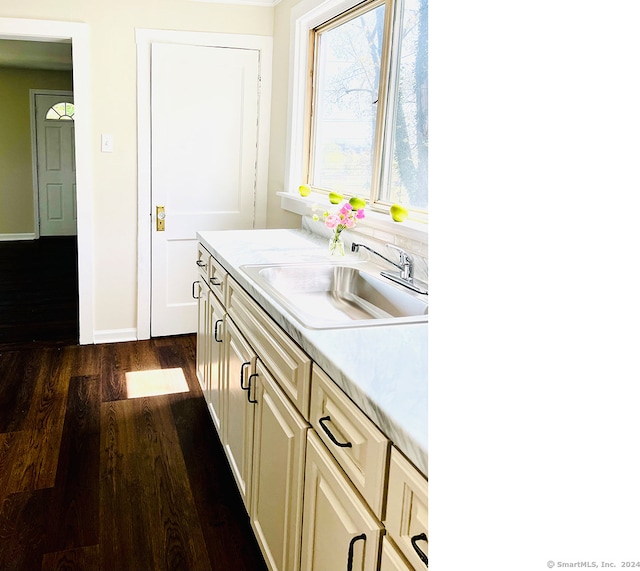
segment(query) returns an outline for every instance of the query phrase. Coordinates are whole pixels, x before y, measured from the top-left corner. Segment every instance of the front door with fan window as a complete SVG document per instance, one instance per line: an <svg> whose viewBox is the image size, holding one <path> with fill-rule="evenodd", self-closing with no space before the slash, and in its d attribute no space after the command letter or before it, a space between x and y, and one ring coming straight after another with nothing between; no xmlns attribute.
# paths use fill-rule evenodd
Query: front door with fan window
<svg viewBox="0 0 640 571"><path fill-rule="evenodd" d="M39 233L42 236L77 235L77 230L74 127L74 115L73 94L68 91L54 94L35 94L35 101L37 170Z"/></svg>

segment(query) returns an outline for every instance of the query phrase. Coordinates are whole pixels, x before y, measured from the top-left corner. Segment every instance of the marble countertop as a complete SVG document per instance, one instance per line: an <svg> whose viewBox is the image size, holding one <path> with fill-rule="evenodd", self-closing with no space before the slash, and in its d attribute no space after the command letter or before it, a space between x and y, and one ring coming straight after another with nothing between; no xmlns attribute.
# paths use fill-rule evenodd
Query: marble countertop
<svg viewBox="0 0 640 571"><path fill-rule="evenodd" d="M428 324L422 323L335 329L307 329L291 314L242 270L241 266L252 264L315 262L327 261L327 242L304 230L257 230L204 231L197 234L199 240L227 271L336 383L404 454L426 475L428 471L427 438L427 356ZM345 261L357 260L359 255L350 253L345 256Z"/></svg>

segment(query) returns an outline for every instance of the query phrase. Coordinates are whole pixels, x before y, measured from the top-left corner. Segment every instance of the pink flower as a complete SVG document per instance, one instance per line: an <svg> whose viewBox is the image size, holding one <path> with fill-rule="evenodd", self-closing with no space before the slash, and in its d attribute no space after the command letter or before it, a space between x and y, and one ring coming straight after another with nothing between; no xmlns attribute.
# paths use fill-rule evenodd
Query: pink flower
<svg viewBox="0 0 640 571"><path fill-rule="evenodd" d="M352 228L355 226L356 222L354 218L350 217L344 222L344 225L348 228Z"/></svg>
<svg viewBox="0 0 640 571"><path fill-rule="evenodd" d="M341 210L340 208L340 213L345 215L349 213L352 209L351 203L347 202L342 206Z"/></svg>
<svg viewBox="0 0 640 571"><path fill-rule="evenodd" d="M330 214L325 220L325 224L328 228L332 229L336 227L340 222L340 220L339 216L335 214Z"/></svg>
<svg viewBox="0 0 640 571"><path fill-rule="evenodd" d="M364 209L358 209L356 214L356 218L358 219L362 219L365 217L365 213Z"/></svg>

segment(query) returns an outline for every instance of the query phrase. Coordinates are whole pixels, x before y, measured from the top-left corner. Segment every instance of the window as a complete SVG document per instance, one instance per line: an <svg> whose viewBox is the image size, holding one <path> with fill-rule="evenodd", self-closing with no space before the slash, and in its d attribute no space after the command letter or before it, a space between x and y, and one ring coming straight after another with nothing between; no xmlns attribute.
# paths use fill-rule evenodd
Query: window
<svg viewBox="0 0 640 571"><path fill-rule="evenodd" d="M396 202L415 210L426 210L427 203L427 0L370 0L312 29L313 52L308 113L306 169L308 183L316 189L366 197L372 205L387 207Z"/></svg>
<svg viewBox="0 0 640 571"><path fill-rule="evenodd" d="M52 106L47 112L45 118L47 120L74 120L74 115L75 111L73 103L65 102L61 102Z"/></svg>

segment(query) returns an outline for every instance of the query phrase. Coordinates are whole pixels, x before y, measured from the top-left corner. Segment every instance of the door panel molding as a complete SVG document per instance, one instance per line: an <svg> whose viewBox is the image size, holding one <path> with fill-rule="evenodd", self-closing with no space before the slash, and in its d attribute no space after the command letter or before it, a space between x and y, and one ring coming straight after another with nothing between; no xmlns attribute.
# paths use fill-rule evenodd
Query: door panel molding
<svg viewBox="0 0 640 571"><path fill-rule="evenodd" d="M145 29L135 29L137 49L138 164L138 252L137 339L147 339L151 338L151 238L155 221L151 199L151 49L152 43L169 43L195 46L224 47L260 50L260 84L258 155L256 171L255 228L266 227L268 153L269 145L272 65L272 37L263 36Z"/></svg>

